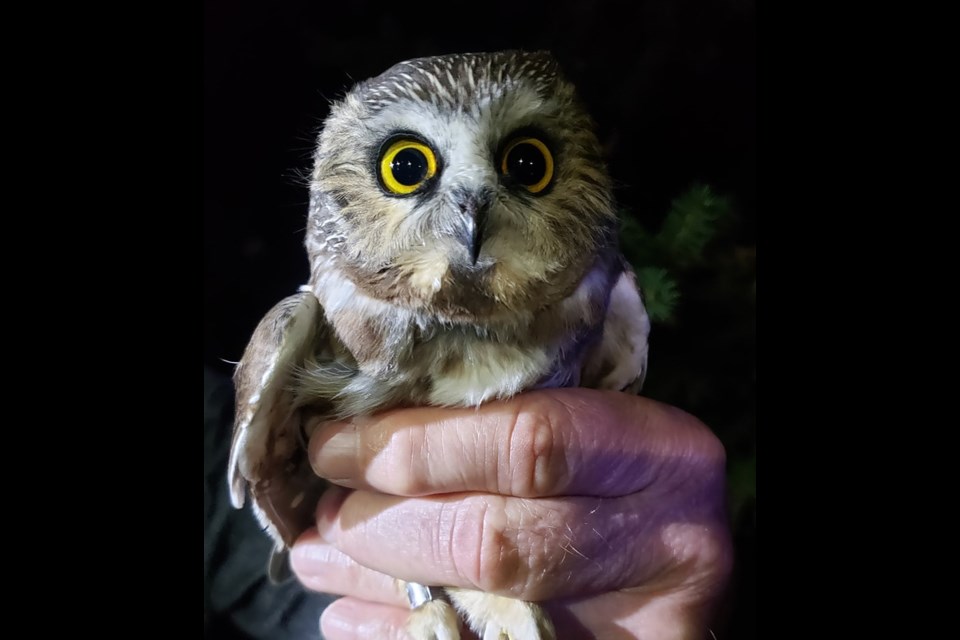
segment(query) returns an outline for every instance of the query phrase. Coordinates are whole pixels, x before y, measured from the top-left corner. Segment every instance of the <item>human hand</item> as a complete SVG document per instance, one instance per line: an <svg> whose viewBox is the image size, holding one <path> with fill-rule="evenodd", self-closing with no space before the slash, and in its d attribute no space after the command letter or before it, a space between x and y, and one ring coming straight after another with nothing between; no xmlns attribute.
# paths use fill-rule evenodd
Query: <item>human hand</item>
<svg viewBox="0 0 960 640"><path fill-rule="evenodd" d="M726 514L724 447L705 425L685 412L642 397L585 389L541 390L473 409L407 408L345 423L324 424L311 438L310 455L316 473L352 490L330 489L317 506L317 528L306 532L292 549L292 569L308 588L346 596L329 605L320 622L329 640L353 638L401 638L410 605L392 577L427 585L457 586L543 602L562 638L612 638L705 639L731 572L732 546Z"/></svg>

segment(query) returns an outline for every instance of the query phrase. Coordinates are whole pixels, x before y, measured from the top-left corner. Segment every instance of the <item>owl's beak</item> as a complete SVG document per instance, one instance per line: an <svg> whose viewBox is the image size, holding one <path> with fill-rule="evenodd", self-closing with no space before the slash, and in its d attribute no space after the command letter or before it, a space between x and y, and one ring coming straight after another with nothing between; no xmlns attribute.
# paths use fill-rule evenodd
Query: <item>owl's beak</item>
<svg viewBox="0 0 960 640"><path fill-rule="evenodd" d="M480 191L460 191L455 197L455 201L460 210L463 219L459 229L458 239L465 247L471 257L472 264L476 266L484 238L487 216L492 198L490 193L484 189Z"/></svg>

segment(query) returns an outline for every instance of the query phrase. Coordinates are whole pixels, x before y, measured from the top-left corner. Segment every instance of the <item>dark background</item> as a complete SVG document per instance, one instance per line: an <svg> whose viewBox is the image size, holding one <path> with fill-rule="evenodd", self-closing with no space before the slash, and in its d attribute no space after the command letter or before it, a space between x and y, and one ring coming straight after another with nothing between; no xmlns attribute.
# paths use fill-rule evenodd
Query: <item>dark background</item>
<svg viewBox="0 0 960 640"><path fill-rule="evenodd" d="M716 259L680 279L681 299L674 324L654 328L648 395L676 404L703 418L726 443L730 460L734 525L737 536L738 570L725 638L755 638L755 311L726 279L721 287L716 274L735 260L747 263L754 279L756 203L756 33L754 0L523 3L518 0L440 5L443 10L418 2L246 2L205 0L204 41L204 363L228 374L262 313L306 281L307 265L302 243L308 193L297 173L309 170L312 143L332 99L340 96L353 82L377 74L400 60L432 54L516 48L552 50L578 87L599 128L621 204L645 227L655 232L674 199L693 183L704 183L731 200L735 214L709 251Z"/></svg>

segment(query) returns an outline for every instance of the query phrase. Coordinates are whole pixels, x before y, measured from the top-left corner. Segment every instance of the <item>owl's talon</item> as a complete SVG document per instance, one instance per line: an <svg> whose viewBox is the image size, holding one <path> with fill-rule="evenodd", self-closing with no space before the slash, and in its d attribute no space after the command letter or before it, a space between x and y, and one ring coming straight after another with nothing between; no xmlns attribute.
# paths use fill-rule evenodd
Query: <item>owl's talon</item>
<svg viewBox="0 0 960 640"><path fill-rule="evenodd" d="M556 636L554 628L546 612L537 604L481 592L458 589L448 589L447 593L460 611L464 613L472 629L482 636L482 640L555 640Z"/></svg>
<svg viewBox="0 0 960 640"><path fill-rule="evenodd" d="M413 640L460 640L460 636L456 611L451 604L443 600L434 599L426 602L415 609L411 612L406 626L406 630Z"/></svg>

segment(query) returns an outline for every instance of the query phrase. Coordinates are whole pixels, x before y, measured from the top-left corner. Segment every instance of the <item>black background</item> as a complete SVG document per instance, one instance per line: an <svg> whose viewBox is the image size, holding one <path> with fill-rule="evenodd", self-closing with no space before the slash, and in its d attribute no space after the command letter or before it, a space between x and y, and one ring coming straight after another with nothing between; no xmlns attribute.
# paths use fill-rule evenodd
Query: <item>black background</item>
<svg viewBox="0 0 960 640"><path fill-rule="evenodd" d="M519 2L490 2L465 6L462 19L449 10L442 16L415 3L376 4L360 1L337 3L299 1L252 3L206 0L204 54L204 361L224 372L230 369L220 359L237 360L256 321L272 304L304 282L307 271L302 242L307 196L296 172L308 170L312 141L327 112L328 100L340 96L353 81L375 75L401 59L447 52L524 48L553 50L577 85L598 125L621 201L645 225L655 228L673 198L697 179L734 198L744 223L739 227L743 242L752 243L755 217L756 135L756 35L752 0L701 2L667 0L627 3L555 2L549 7Z"/></svg>
<svg viewBox="0 0 960 640"><path fill-rule="evenodd" d="M493 1L433 6L415 2L238 2L205 0L204 39L204 363L229 374L257 321L268 308L306 281L307 265L302 243L308 195L297 174L309 169L312 143L332 99L340 96L354 81L375 75L401 60L424 55L514 48L549 49L559 58L596 120L621 202L646 227L655 230L675 197L694 182L703 182L733 199L739 220L729 242L755 246L756 194L756 31L754 0L655 0L618 3ZM754 637L754 549L740 541L738 549L740 574L727 638Z"/></svg>

